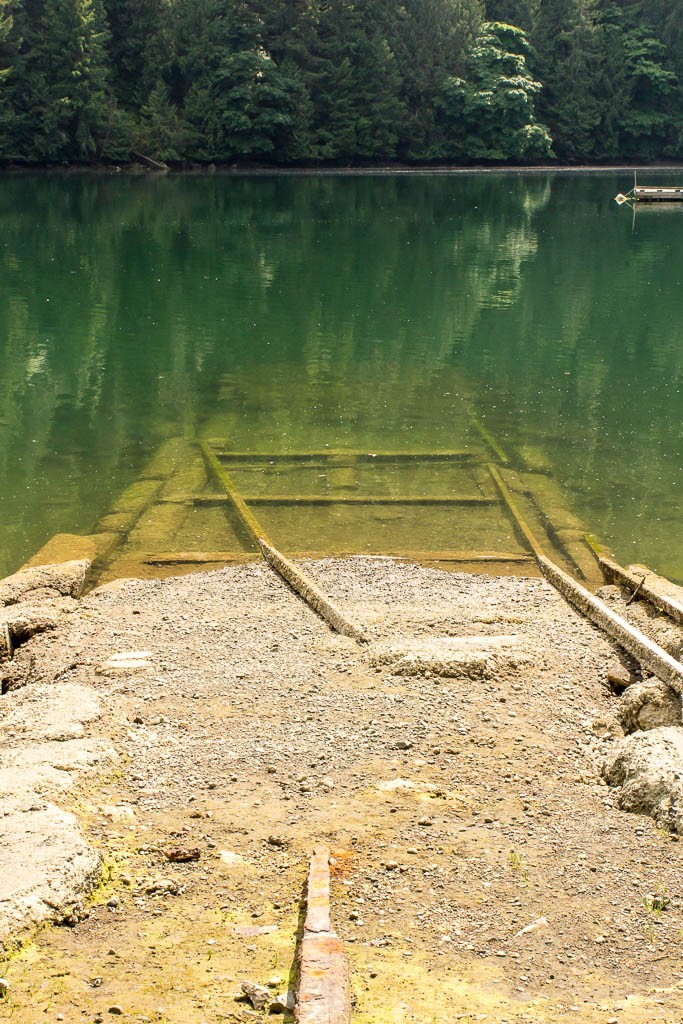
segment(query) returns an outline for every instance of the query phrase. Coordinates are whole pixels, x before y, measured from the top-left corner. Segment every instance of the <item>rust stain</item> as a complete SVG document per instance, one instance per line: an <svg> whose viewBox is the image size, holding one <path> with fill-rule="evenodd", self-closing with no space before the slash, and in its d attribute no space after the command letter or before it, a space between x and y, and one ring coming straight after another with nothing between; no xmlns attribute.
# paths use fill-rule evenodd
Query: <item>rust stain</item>
<svg viewBox="0 0 683 1024"><path fill-rule="evenodd" d="M355 871L355 864L357 855L354 851L339 849L330 851L330 877L336 879L346 878Z"/></svg>

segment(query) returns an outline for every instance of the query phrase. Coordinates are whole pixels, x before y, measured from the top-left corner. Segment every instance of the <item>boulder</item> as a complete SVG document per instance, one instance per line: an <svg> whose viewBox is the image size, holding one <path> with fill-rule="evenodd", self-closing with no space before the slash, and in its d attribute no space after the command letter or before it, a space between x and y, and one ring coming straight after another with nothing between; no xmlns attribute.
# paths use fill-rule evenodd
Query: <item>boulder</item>
<svg viewBox="0 0 683 1024"><path fill-rule="evenodd" d="M681 702L681 697L669 685L655 679L629 686L620 699L617 712L617 716L624 732L628 734L640 730L648 730L662 727L683 725Z"/></svg>
<svg viewBox="0 0 683 1024"><path fill-rule="evenodd" d="M78 597L83 587L86 575L91 563L86 558L50 565L44 565L23 569L0 581L0 606L15 604L30 592L42 589L47 589L65 597Z"/></svg>
<svg viewBox="0 0 683 1024"><path fill-rule="evenodd" d="M604 765L603 774L609 785L621 787L618 804L623 810L651 816L660 826L683 834L683 728L669 726L631 734L617 744L613 754Z"/></svg>
<svg viewBox="0 0 683 1024"><path fill-rule="evenodd" d="M32 600L32 594L16 603L0 609L0 630L4 625L8 629L13 647L17 647L26 642L37 634L57 628L64 618L79 606L74 598L57 595L50 599L45 599L41 591L42 600Z"/></svg>

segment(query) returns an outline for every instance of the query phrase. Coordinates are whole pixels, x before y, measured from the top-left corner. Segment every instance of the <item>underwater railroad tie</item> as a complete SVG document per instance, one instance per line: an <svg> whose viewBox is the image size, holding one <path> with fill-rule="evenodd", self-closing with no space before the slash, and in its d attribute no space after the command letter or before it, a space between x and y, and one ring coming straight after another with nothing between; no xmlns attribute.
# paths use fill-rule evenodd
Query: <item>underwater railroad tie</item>
<svg viewBox="0 0 683 1024"><path fill-rule="evenodd" d="M295 1017L296 1024L349 1024L351 1017L351 998L348 960L342 944L331 926L329 901L330 897L329 848L321 845L315 848L310 863L307 888L307 910L299 953L299 963Z"/></svg>

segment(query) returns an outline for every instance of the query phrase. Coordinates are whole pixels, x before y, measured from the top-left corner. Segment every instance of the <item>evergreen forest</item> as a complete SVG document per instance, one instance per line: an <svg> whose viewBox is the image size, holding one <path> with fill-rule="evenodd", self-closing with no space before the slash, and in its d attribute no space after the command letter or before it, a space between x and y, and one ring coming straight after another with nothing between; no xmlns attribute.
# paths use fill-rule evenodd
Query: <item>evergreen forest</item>
<svg viewBox="0 0 683 1024"><path fill-rule="evenodd" d="M679 0L0 0L0 159L6 164L53 164L123 163L143 157L171 164L369 165L381 162L461 164L680 160L683 156L683 26Z"/></svg>

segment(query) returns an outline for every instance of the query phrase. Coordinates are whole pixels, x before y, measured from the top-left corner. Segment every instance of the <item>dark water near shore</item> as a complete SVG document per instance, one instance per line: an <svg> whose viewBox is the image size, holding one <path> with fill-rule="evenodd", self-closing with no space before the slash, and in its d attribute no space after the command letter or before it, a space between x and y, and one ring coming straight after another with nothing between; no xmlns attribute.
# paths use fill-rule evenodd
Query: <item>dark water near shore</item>
<svg viewBox="0 0 683 1024"><path fill-rule="evenodd" d="M134 478L146 456L166 436L203 434L229 438L235 447L277 451L328 446L367 449L455 448L464 395L502 445L553 471L575 511L623 562L642 561L683 582L682 474L683 368L683 207L632 214L611 199L630 184L623 175L475 174L466 176L113 178L81 176L5 176L0 182L0 571L9 572L54 532L88 532L116 493Z"/></svg>

